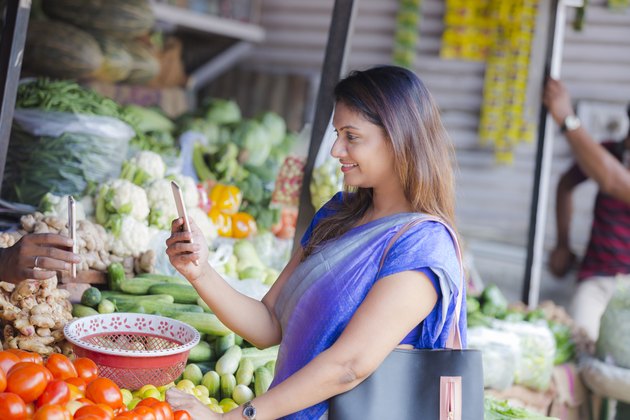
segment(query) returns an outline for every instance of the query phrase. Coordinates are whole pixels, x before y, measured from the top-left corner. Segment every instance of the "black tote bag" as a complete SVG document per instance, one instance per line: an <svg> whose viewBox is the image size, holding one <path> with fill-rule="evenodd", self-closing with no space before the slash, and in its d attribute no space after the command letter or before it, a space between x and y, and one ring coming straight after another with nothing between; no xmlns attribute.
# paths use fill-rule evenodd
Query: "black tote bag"
<svg viewBox="0 0 630 420"><path fill-rule="evenodd" d="M477 350L462 349L459 327L459 319L462 300L464 293L460 293L456 305L455 314L445 349L395 349L369 377L353 389L330 399L328 420L410 420L414 419L433 420L482 420L484 416L484 397L483 372L481 352ZM381 260L381 266L390 247L407 229L416 224L429 220L443 223L451 233L457 249L462 276L459 290L464 290L463 270L460 250L456 236L449 226L440 220L432 217L423 217L408 223L390 241Z"/></svg>

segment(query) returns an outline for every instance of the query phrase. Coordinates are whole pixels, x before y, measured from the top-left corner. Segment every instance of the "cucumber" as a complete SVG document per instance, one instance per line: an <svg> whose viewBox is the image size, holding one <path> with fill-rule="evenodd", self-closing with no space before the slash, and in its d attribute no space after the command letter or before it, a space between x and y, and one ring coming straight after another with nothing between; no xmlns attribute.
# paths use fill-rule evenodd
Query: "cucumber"
<svg viewBox="0 0 630 420"><path fill-rule="evenodd" d="M99 304L98 303L97 309L99 313L104 314L112 313L116 311L116 307L114 303L107 299L102 299Z"/></svg>
<svg viewBox="0 0 630 420"><path fill-rule="evenodd" d="M182 312L173 316L174 319L187 323L201 333L203 333L220 336L224 336L232 333L214 314L206 313L200 313Z"/></svg>
<svg viewBox="0 0 630 420"><path fill-rule="evenodd" d="M102 297L101 292L98 288L94 287L90 287L84 291L81 297L80 302L82 304L89 307L96 308L101 301Z"/></svg>
<svg viewBox="0 0 630 420"><path fill-rule="evenodd" d="M148 292L150 294L168 294L174 297L176 303L196 304L199 297L199 295L195 289L190 285L158 283L149 287Z"/></svg>
<svg viewBox="0 0 630 420"><path fill-rule="evenodd" d="M250 359L246 358L242 358L240 362L237 370L235 376L238 384L248 386L251 384L253 377L254 371L254 367L253 363Z"/></svg>
<svg viewBox="0 0 630 420"><path fill-rule="evenodd" d="M107 277L109 289L113 291L121 291L120 285L126 278L126 277L123 265L119 263L113 263L108 266L107 271Z"/></svg>
<svg viewBox="0 0 630 420"><path fill-rule="evenodd" d="M189 285L189 282L185 279L181 277L154 273L143 273L136 275L136 278L150 279L158 283L181 284L185 285Z"/></svg>
<svg viewBox="0 0 630 420"><path fill-rule="evenodd" d="M214 347L216 356L220 358L227 350L229 348L235 345L235 335L233 332L222 337L220 337L215 340Z"/></svg>
<svg viewBox="0 0 630 420"><path fill-rule="evenodd" d="M209 391L209 396L212 398L220 398L220 377L216 371L211 370L205 373L202 379L202 383Z"/></svg>
<svg viewBox="0 0 630 420"><path fill-rule="evenodd" d="M260 367L271 361L275 361L277 359L279 347L278 345L261 350L254 347L246 348L242 349L242 358L247 358L251 359L255 369Z"/></svg>
<svg viewBox="0 0 630 420"><path fill-rule="evenodd" d="M260 367L255 370L254 377L255 377L254 382L254 386L255 396L258 397L266 392L269 388L273 379L273 376L269 370L264 367Z"/></svg>
<svg viewBox="0 0 630 420"><path fill-rule="evenodd" d="M93 315L97 315L99 314L95 309L85 305L74 303L76 304L72 304L72 316L75 317L80 318Z"/></svg>
<svg viewBox="0 0 630 420"><path fill-rule="evenodd" d="M234 374L225 374L220 376L220 386L221 398L231 398L233 392L236 385L236 380Z"/></svg>
<svg viewBox="0 0 630 420"><path fill-rule="evenodd" d="M206 312L212 313L212 311L206 303L200 296L195 303L198 305Z"/></svg>
<svg viewBox="0 0 630 420"><path fill-rule="evenodd" d="M208 372L213 370L214 368L214 362L210 361L211 362L192 362L199 367L204 375Z"/></svg>
<svg viewBox="0 0 630 420"><path fill-rule="evenodd" d="M275 373L276 364L276 360L273 360L268 362L263 366L266 368L274 375Z"/></svg>
<svg viewBox="0 0 630 420"><path fill-rule="evenodd" d="M237 370L241 359L242 351L239 346L233 345L218 359L216 364L215 369L219 375L234 374Z"/></svg>
<svg viewBox="0 0 630 420"><path fill-rule="evenodd" d="M237 384L234 389L232 396L232 398L236 403L240 405L252 400L254 397L254 392L247 386L241 384Z"/></svg>
<svg viewBox="0 0 630 420"><path fill-rule="evenodd" d="M212 350L210 345L206 342L200 341L197 345L192 348L189 353L188 360L190 362L209 362L212 357Z"/></svg>

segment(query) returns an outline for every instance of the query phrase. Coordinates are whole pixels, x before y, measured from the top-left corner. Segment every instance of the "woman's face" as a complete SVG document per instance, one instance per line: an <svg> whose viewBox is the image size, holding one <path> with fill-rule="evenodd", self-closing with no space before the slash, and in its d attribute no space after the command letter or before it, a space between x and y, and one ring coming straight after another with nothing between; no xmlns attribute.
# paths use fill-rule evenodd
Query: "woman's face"
<svg viewBox="0 0 630 420"><path fill-rule="evenodd" d="M380 127L368 121L360 114L354 111L342 102L337 102L333 119L333 125L338 136L331 149L331 156L339 160L344 177L344 183L352 187L377 188L392 182L396 177L393 152L384 130Z"/></svg>

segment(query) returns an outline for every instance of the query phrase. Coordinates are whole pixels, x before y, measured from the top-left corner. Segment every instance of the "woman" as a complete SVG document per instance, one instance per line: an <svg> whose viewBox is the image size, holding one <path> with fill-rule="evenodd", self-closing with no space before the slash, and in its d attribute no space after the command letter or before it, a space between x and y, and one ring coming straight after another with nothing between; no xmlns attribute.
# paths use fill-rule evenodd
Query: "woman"
<svg viewBox="0 0 630 420"><path fill-rule="evenodd" d="M212 413L188 395L169 389L168 398L175 407L187 409L196 418L317 419L326 414L328 398L352 389L373 372L390 352L398 346L421 348L441 348L445 346L457 296L460 272L453 240L444 224L426 221L408 229L388 250L381 264L385 249L398 230L422 213L438 217L453 227L454 203L451 145L430 94L414 73L402 68L388 66L353 72L335 87L336 105L333 122L337 137L330 154L339 161L348 191L338 194L317 213L302 240L302 247L292 258L262 302L243 296L228 286L208 264L193 265L195 261L207 261L207 250L199 231L194 227L193 234L180 232L182 219L174 221L167 251L172 264L192 283L217 316L232 330L260 349L280 343L274 381L269 391L246 406L222 415ZM462 317L459 327L464 330L466 320Z"/></svg>

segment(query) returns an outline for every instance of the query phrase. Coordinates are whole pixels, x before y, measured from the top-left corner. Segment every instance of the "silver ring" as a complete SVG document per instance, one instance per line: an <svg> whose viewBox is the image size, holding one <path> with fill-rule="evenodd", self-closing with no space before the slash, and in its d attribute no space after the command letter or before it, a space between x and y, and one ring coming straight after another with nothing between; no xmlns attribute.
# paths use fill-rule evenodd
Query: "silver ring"
<svg viewBox="0 0 630 420"><path fill-rule="evenodd" d="M36 256L35 259L34 264L34 268L38 268L38 262L39 256Z"/></svg>

